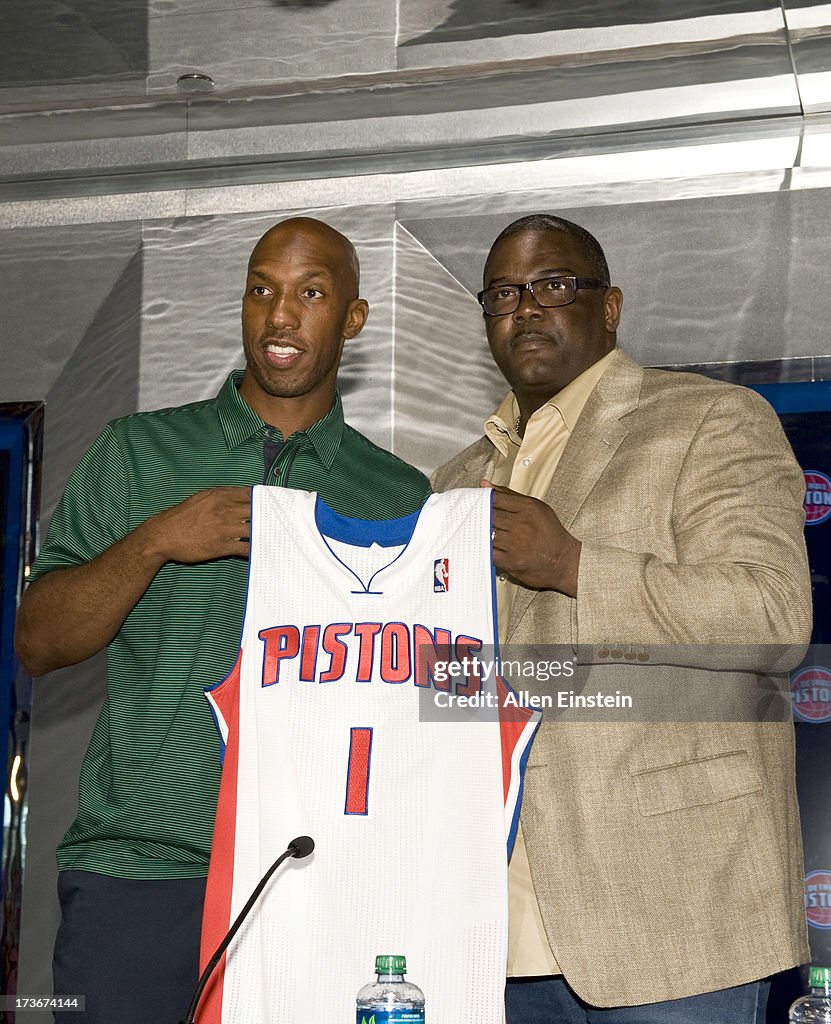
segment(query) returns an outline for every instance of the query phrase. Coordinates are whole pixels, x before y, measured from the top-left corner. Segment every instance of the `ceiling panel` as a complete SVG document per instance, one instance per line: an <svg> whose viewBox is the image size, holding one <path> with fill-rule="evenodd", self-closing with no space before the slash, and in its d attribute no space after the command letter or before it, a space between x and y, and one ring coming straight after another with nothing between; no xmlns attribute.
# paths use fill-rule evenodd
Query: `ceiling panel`
<svg viewBox="0 0 831 1024"><path fill-rule="evenodd" d="M660 23L722 18L726 15L756 15L761 11L778 10L778 4L756 0L676 0L669 6L665 0L586 0L569 6L549 3L544 0L455 0L401 0L399 42L404 45L420 45L545 33L561 33L580 29L619 28L623 26L653 26Z"/></svg>
<svg viewBox="0 0 831 1024"><path fill-rule="evenodd" d="M143 93L148 64L147 12L143 5L131 0L33 0L27 3L5 4L3 11L3 29L0 35L0 102L31 102L51 97L59 104L74 96L102 95L102 90L115 97Z"/></svg>
<svg viewBox="0 0 831 1024"><path fill-rule="evenodd" d="M176 0L159 13L161 0L155 0L149 23L149 55L148 93L172 91L181 72L196 69L211 76L218 91L250 89L299 80L310 80L359 73L365 75L394 68L395 9L393 0L254 0Z"/></svg>
<svg viewBox="0 0 831 1024"><path fill-rule="evenodd" d="M798 2L791 1L783 3L803 110L807 113L811 113L831 110L831 4Z"/></svg>
<svg viewBox="0 0 831 1024"><path fill-rule="evenodd" d="M829 109L831 5L791 1L786 9L771 0L591 0L565 8L540 0L144 0L35 0L15 7L0 45L0 196L18 198L29 183L54 197L64 185L72 195L124 189L115 177L167 175L172 189L194 170L218 173L207 185L231 180L235 169L254 181L258 165L273 181L318 176L324 167L338 175L547 159L565 155L575 140L594 139L601 150L611 134L713 125L740 126ZM214 93L190 98L176 89L178 75L196 69L214 78Z"/></svg>

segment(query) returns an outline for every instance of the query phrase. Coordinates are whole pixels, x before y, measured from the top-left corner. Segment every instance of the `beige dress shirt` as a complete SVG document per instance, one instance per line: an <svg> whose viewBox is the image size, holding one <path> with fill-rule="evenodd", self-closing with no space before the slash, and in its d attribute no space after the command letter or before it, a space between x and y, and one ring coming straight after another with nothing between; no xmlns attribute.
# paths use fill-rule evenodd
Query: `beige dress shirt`
<svg viewBox="0 0 831 1024"><path fill-rule="evenodd" d="M608 366L611 357L609 353L582 373L531 416L522 437L516 431L519 411L515 397L511 391L485 425L485 432L498 451L491 482L540 499L547 491L564 449L588 397ZM509 867L509 943L507 972L509 977L543 976L561 973L546 936L531 877L522 829L520 825ZM500 644L505 644L516 585L509 576L499 574L496 584Z"/></svg>

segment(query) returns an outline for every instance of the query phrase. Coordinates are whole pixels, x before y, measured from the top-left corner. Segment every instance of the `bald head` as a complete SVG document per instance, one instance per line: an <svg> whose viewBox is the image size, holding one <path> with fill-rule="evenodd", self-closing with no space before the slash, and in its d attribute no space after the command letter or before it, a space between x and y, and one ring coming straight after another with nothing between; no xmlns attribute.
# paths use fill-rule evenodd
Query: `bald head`
<svg viewBox="0 0 831 1024"><path fill-rule="evenodd" d="M356 251L349 239L326 223L310 217L294 217L278 223L266 231L256 244L249 260L249 270L261 257L263 253L277 251L290 242L303 241L314 245L327 255L331 273L340 279L347 295L351 298L358 298L360 282L360 267Z"/></svg>
<svg viewBox="0 0 831 1024"><path fill-rule="evenodd" d="M368 304L358 296L358 260L350 241L327 224L311 218L299 217L280 222L265 233L255 246L249 262L242 308L242 328L246 370L239 390L243 398L265 422L278 427L286 438L292 431L303 430L329 412L334 398L336 378L344 343L360 334L368 314Z"/></svg>

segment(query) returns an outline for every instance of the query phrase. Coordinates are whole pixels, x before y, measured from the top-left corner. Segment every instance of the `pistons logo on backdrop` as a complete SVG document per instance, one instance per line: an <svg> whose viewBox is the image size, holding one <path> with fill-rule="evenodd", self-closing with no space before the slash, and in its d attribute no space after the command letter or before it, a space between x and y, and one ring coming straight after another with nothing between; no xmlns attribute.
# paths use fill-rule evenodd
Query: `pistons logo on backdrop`
<svg viewBox="0 0 831 1024"><path fill-rule="evenodd" d="M441 558L434 561L434 593L445 593L449 592L449 558Z"/></svg>
<svg viewBox="0 0 831 1024"><path fill-rule="evenodd" d="M809 924L813 927L821 929L831 929L831 870L815 870L804 876L806 913Z"/></svg>
<svg viewBox="0 0 831 1024"><path fill-rule="evenodd" d="M806 493L804 501L806 525L817 525L828 519L831 515L831 478L819 471L805 470Z"/></svg>
<svg viewBox="0 0 831 1024"><path fill-rule="evenodd" d="M791 689L794 714L800 720L813 723L831 722L831 670L821 666L809 666L794 674L791 680Z"/></svg>

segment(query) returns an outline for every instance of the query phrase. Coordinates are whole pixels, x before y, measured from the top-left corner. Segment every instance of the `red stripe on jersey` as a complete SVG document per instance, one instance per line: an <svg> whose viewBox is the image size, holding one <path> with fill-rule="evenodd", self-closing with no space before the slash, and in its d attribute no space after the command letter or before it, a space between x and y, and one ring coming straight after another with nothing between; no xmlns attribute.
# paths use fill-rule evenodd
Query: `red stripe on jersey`
<svg viewBox="0 0 831 1024"><path fill-rule="evenodd" d="M501 676L497 676L497 692L500 710L500 734L502 755L503 797L507 805L512 775L513 755L528 724L537 714L534 710L520 705L505 706L505 698L510 691L505 681Z"/></svg>
<svg viewBox="0 0 831 1024"><path fill-rule="evenodd" d="M242 652L240 651L234 666L227 678L211 692L211 696L221 711L228 727L228 737L225 750L207 887L201 939L200 972L204 968L225 936L231 923L232 886L234 875L234 855L239 749L239 686ZM197 1018L201 1024L220 1024L222 1017L222 1004L225 964L224 955L207 984L199 1004Z"/></svg>

